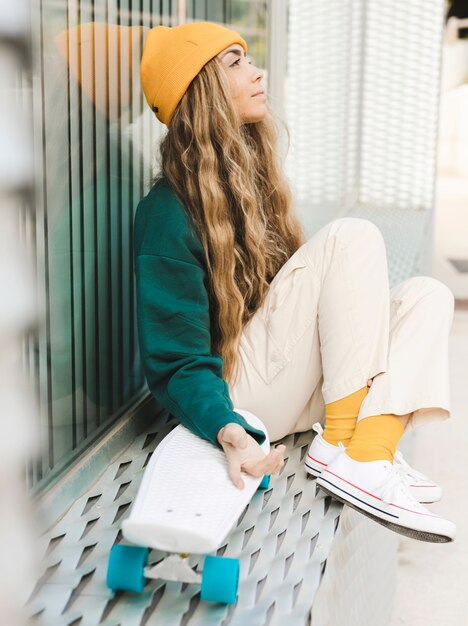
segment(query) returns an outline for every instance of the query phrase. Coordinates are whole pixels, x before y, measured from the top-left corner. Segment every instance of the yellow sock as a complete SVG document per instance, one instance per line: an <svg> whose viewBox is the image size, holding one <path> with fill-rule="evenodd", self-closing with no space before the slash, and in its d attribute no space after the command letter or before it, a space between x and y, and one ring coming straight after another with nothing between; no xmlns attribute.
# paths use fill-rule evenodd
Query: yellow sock
<svg viewBox="0 0 468 626"><path fill-rule="evenodd" d="M354 433L346 450L346 454L357 461L393 460L397 445L405 429L405 427L395 415L383 414L382 415L370 416L360 420L356 425Z"/></svg>
<svg viewBox="0 0 468 626"><path fill-rule="evenodd" d="M363 400L367 394L368 390L367 385L357 391L341 399L325 405L326 412L325 427L323 438L329 443L336 445L341 441L345 447L347 446L353 435L355 429L358 413Z"/></svg>

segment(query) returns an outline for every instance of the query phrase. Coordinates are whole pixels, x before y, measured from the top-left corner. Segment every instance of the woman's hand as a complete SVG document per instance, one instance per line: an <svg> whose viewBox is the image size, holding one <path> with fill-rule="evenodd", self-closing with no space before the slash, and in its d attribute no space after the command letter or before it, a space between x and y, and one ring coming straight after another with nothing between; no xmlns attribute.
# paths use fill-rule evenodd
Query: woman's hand
<svg viewBox="0 0 468 626"><path fill-rule="evenodd" d="M285 450L285 445L280 445L270 451L269 455L265 455L260 446L252 436L248 434L244 428L238 424L234 423L229 423L218 432L217 439L226 454L230 478L237 487L242 489L244 486L244 482L241 477L241 470L253 476L258 477L268 474L277 474L284 464L283 454Z"/></svg>

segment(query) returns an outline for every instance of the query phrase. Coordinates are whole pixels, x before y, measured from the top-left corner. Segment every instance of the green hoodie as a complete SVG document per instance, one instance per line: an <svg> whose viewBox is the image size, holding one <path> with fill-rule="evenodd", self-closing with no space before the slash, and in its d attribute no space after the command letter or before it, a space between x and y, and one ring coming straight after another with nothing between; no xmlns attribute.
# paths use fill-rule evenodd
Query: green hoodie
<svg viewBox="0 0 468 626"><path fill-rule="evenodd" d="M223 378L223 358L211 349L210 314L207 286L208 277L203 247L188 214L165 179L161 179L138 204L134 227L134 256L136 280L137 314L140 351L147 383L156 400L190 430L218 446L216 438L218 431L227 424L233 422L240 424L261 444L265 438L262 432L249 426L243 417L234 411L227 384Z"/></svg>

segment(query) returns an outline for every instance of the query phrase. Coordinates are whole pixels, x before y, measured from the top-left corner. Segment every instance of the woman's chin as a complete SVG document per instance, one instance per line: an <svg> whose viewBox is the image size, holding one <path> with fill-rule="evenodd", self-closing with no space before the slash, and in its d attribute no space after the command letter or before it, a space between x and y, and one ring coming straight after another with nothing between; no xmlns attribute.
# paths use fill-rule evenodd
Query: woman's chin
<svg viewBox="0 0 468 626"><path fill-rule="evenodd" d="M268 112L266 107L265 106L263 110L255 111L248 115L245 115L242 120L243 123L256 123L261 121L265 119L267 115Z"/></svg>

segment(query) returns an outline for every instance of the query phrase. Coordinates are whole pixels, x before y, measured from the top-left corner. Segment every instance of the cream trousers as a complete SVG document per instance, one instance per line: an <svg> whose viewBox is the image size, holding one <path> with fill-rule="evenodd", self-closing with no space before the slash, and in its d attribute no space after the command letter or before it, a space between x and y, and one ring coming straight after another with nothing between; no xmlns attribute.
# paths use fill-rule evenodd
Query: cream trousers
<svg viewBox="0 0 468 626"><path fill-rule="evenodd" d="M239 347L241 365L239 378L229 389L235 408L251 411L265 423L272 442L292 433L309 430L315 421L324 421L325 405L346 396L365 386L369 378L375 378L361 406L358 419L380 414L411 415L407 429L425 422L449 417L450 403L448 357L448 338L453 318L454 300L452 292L440 281L428 276L411 277L389 290L386 250L381 231L368 219L342 218L331 221L317 232L293 254L273 279L265 301L244 328Z"/></svg>

